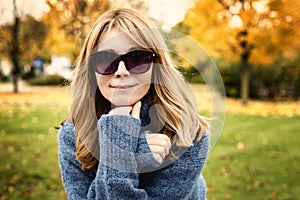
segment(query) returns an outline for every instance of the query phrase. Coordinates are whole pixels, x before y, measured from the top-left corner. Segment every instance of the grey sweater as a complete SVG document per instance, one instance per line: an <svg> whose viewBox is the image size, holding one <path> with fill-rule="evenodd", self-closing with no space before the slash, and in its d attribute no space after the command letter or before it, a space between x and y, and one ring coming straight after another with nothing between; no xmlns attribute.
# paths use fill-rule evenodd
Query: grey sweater
<svg viewBox="0 0 300 200"><path fill-rule="evenodd" d="M164 162L160 164L154 159L146 140L146 131L141 131L141 120L128 116L123 116L119 115L113 116L103 115L98 122L100 154L98 166L91 170L87 171L81 170L81 165L75 158L75 149L76 139L74 127L71 121L64 123L60 129L58 137L59 151L58 153L63 182L68 198L72 200L91 199L143 199L170 199L174 200L189 199L206 199L206 185L201 173L206 160L209 148L209 139L208 134L204 134L199 142L193 141L194 146L185 149L179 148L173 145L172 150L179 159L173 160L165 158Z"/></svg>

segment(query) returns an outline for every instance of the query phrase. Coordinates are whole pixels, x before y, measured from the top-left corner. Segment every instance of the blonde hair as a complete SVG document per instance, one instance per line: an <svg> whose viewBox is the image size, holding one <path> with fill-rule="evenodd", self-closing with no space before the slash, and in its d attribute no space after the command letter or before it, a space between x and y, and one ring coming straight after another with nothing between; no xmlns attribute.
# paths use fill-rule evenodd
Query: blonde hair
<svg viewBox="0 0 300 200"><path fill-rule="evenodd" d="M94 168L98 162L99 153L98 138L97 121L104 112L105 103L109 103L101 94L98 88L94 71L90 69L89 60L90 54L97 46L103 34L113 28L117 28L119 31L129 33L128 36L141 46L147 48L151 47L159 61L159 67L153 67L153 87L151 87L153 98L153 104L160 104L164 109L164 111L156 110L156 115L159 121L164 123L162 133L172 137L172 142L181 147L187 147L192 146L192 143L196 136L197 132L199 132L197 140L200 140L204 131L207 127L207 124L198 113L196 106L189 97L186 82L179 72L175 69L165 43L160 33L157 28L141 14L131 9L121 8L122 9L109 10L99 17L95 23L86 39L75 66L75 72L74 79L72 83L72 92L71 115L75 127L76 137L76 159L82 163L82 169L86 170Z"/></svg>

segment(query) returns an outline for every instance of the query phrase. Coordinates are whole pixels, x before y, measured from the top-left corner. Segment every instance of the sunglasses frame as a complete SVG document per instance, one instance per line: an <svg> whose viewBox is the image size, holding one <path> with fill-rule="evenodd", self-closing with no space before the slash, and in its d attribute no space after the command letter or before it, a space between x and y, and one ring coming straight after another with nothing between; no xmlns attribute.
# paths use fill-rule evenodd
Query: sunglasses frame
<svg viewBox="0 0 300 200"><path fill-rule="evenodd" d="M113 51L106 50L100 51L95 52L90 55L90 64L95 71L99 74L104 75L110 75L116 72L118 69L120 61L123 61L125 65L127 71L133 74L141 74L145 73L150 69L151 65L151 64L155 62L156 55L153 51L145 49L136 49L123 54L118 54ZM109 64L105 67L103 72L99 71L97 68L97 59L96 57L101 53L105 53L113 55L115 55L115 58L111 60L110 64ZM148 60L144 63L138 64L133 66L133 64L128 64L133 61L133 56L131 57L129 56L135 53L142 53L140 52L149 53L146 56L145 61L146 59ZM143 70L138 72L134 71L134 68L138 66L143 66L141 65L146 65ZM104 72L108 68L114 68L110 70L108 71L110 72Z"/></svg>

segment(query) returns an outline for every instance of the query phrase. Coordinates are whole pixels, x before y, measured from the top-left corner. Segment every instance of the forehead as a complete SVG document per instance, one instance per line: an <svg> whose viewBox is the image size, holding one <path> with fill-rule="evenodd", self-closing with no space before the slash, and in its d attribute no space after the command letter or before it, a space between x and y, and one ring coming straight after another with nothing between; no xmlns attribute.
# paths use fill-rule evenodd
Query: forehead
<svg viewBox="0 0 300 200"><path fill-rule="evenodd" d="M128 33L122 32L115 28L113 28L110 30L105 32L102 36L100 40L99 44L97 48L97 51L106 50L112 50L118 53L125 53L129 51L131 49L137 47L139 47L139 45L128 36Z"/></svg>

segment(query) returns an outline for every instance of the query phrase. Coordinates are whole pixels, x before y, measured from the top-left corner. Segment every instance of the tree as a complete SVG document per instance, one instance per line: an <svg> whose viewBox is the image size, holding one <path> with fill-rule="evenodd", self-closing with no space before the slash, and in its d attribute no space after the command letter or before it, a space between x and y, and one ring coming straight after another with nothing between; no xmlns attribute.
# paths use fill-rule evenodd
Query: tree
<svg viewBox="0 0 300 200"><path fill-rule="evenodd" d="M98 16L110 7L110 3L109 0L72 0L68 1L62 0L53 1L49 0L45 0L50 9L43 17L43 21L51 28L51 35L49 34L46 42L50 52L54 54L64 55L69 57L74 60L78 54L86 36L87 32L91 27L91 24L95 21Z"/></svg>
<svg viewBox="0 0 300 200"><path fill-rule="evenodd" d="M102 13L111 8L115 5L120 6L126 6L133 7L140 10L147 10L142 0L123 1L115 0L72 0L68 1L62 0L50 1L52 0L45 0L50 9L43 17L43 21L51 28L51 35L49 35L46 42L49 49L52 54L56 54L63 55L67 56L74 60L75 60L86 37L87 33L95 21Z"/></svg>
<svg viewBox="0 0 300 200"><path fill-rule="evenodd" d="M30 15L26 15L22 20L22 22L20 26L20 32L19 36L20 42L20 52L21 50L20 59L21 63L32 63L32 62L35 57L39 57L45 60L47 60L51 57L45 45L45 41L47 36L49 32L49 27L44 23L43 22L36 19L32 16Z"/></svg>
<svg viewBox="0 0 300 200"><path fill-rule="evenodd" d="M19 43L19 37L20 23L20 19L18 15L17 10L16 2L17 1L13 0L13 5L14 9L13 14L14 21L12 26L10 27L5 27L3 33L6 29L8 31L8 35L7 35L9 39L8 48L8 52L7 50L8 56L13 65L12 73L13 87L15 89L13 89L15 93L18 93L18 80L20 72L19 63L19 50L20 52ZM0 38L3 39L5 38Z"/></svg>
<svg viewBox="0 0 300 200"><path fill-rule="evenodd" d="M187 13L182 23L189 27L189 34L203 45L206 50L215 58L220 57L224 58L229 62L233 62L240 61L241 65L241 87L242 103L247 104L249 93L249 74L252 65L264 65L272 63L277 59L279 55L284 54L288 57L296 50L299 51L299 31L300 27L299 21L300 17L298 12L299 8L299 4L294 0L286 1L274 0L198 0L193 7Z"/></svg>
<svg viewBox="0 0 300 200"><path fill-rule="evenodd" d="M13 20L12 24L8 23L1 26L0 29L0 55L8 58L11 62L13 67L11 73L13 84L13 90L15 93L19 93L18 82L21 71L19 66L32 62L34 57L40 54L40 50L43 49L43 43L45 38L47 34L47 28L42 22L38 21L33 17L29 15L22 17L19 14L16 4L15 0L13 2L14 11L13 9Z"/></svg>

